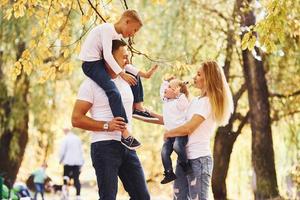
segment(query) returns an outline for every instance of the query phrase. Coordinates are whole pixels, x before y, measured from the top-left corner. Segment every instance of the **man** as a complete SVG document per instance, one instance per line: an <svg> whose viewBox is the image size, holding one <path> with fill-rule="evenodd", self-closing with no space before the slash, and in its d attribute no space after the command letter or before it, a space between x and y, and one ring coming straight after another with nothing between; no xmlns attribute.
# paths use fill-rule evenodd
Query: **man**
<svg viewBox="0 0 300 200"><path fill-rule="evenodd" d="M65 127L64 131L65 135L61 143L60 154L59 153L60 159L60 163L64 164L63 181L64 183L63 190L67 190L67 186L70 179L74 179L74 185L76 189L76 193L77 199L80 199L80 192L81 186L79 178L81 168L84 162L82 144L80 138L76 135L69 129ZM66 192L68 191L63 191Z"/></svg>
<svg viewBox="0 0 300 200"><path fill-rule="evenodd" d="M133 102L133 97L130 86L123 79L118 76L108 67L105 68L119 90L128 120L127 128L123 118L119 117L113 118L107 97L103 89L91 80L87 78L81 85L72 115L72 125L76 127L91 131L91 155L93 166L95 170L97 178L98 190L100 200L115 200L117 195L118 177L119 177L132 200L149 200L150 196L147 188L143 170L136 152L127 148L121 144L121 132L126 128L131 131L132 110ZM125 42L118 40L113 40L112 45L112 53L119 66L124 67L127 61L128 53ZM86 115L89 110L91 114L91 118Z"/></svg>

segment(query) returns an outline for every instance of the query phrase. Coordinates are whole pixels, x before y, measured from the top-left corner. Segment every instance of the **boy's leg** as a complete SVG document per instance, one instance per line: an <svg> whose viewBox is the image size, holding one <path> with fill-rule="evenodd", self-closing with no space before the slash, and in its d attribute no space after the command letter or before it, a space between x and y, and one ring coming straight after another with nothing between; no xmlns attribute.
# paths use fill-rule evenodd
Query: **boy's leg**
<svg viewBox="0 0 300 200"><path fill-rule="evenodd" d="M122 156L124 153L124 149L125 149L121 143L117 141L110 140L108 141L102 141L91 144L91 155L93 166L95 170L97 179L99 198L99 200L114 200L116 199L118 183L118 173L122 160Z"/></svg>
<svg viewBox="0 0 300 200"><path fill-rule="evenodd" d="M131 200L150 200L150 195L148 191L144 174L141 164L137 155L135 151L126 149L123 158L123 162L120 168L119 172L119 176L123 184L125 189L128 193L130 197Z"/></svg>
<svg viewBox="0 0 300 200"><path fill-rule="evenodd" d="M135 76L135 77L137 80L137 84L132 86L131 87L132 92L134 97L134 104L139 104L140 106L141 107L135 109L142 109L142 105L141 104L144 100L144 95L143 88L140 76Z"/></svg>
<svg viewBox="0 0 300 200"><path fill-rule="evenodd" d="M186 143L187 145L188 138L187 136L183 136L181 137L176 137L175 140L173 147L174 151L177 153L178 157L178 161L183 163L187 163L188 162L187 155L185 149Z"/></svg>
<svg viewBox="0 0 300 200"><path fill-rule="evenodd" d="M161 155L163 165L165 173L167 171L173 171L172 162L170 157L173 151L173 148L174 138L168 138L164 143L162 148Z"/></svg>
<svg viewBox="0 0 300 200"><path fill-rule="evenodd" d="M128 123L127 117L126 114L122 101L121 96L116 86L109 75L105 69L105 65L104 60L98 60L100 61L89 62L85 62L82 64L82 68L86 76L90 78L95 82L105 91L109 101L110 107L112 111L114 117L122 117L124 118L126 123Z"/></svg>

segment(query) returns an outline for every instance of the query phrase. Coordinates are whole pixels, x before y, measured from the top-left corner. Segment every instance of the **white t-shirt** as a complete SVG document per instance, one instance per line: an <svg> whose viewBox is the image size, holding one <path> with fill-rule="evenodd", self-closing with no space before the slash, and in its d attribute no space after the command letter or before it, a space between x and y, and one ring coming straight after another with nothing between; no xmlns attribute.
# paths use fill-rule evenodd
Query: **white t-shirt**
<svg viewBox="0 0 300 200"><path fill-rule="evenodd" d="M208 97L204 97L200 98L199 97L195 97L191 102L189 107L187 111L187 120L191 120L191 118L195 115L200 115L205 118L205 119L193 133L189 135L188 142L186 146L186 150L188 159L194 159L200 157L211 155L210 146L210 139L213 134L216 127L216 124L212 116L212 110L210 102Z"/></svg>
<svg viewBox="0 0 300 200"><path fill-rule="evenodd" d="M87 77L81 85L79 90L77 99L89 102L93 104L89 111L91 116L94 120L105 121L109 121L113 119L113 115L110 107L108 99L104 90L95 83L95 82L88 78ZM121 95L122 100L128 120L127 129L131 132L132 111L133 101L133 95L130 87L128 83L119 76L113 80ZM106 132L108 131L91 131L91 142L93 143L98 141L111 140L115 140L120 141L121 137L121 131Z"/></svg>
<svg viewBox="0 0 300 200"><path fill-rule="evenodd" d="M160 96L163 102L163 114L164 126L166 130L170 130L178 127L186 122L186 111L189 105L189 102L187 98L184 94L180 94L179 98L174 99L170 99L164 98L164 94L165 90L169 86L169 82L165 81L161 84L160 91Z"/></svg>
<svg viewBox="0 0 300 200"><path fill-rule="evenodd" d="M79 55L79 59L83 61L88 61L88 62L100 60L104 58L104 59L111 68L116 74L119 74L122 70L118 64L115 60L112 54L112 40L118 40L122 39L122 35L117 33L115 29L113 24L108 23L104 23L102 24L97 26L90 31L81 47L81 50ZM125 69L135 75L138 73L137 69L132 69L135 68L131 65L128 70L126 66Z"/></svg>
<svg viewBox="0 0 300 200"><path fill-rule="evenodd" d="M71 132L69 132L63 139L61 143L60 150L60 161L65 165L75 165L82 166L84 163L83 153L82 144L80 139L78 136Z"/></svg>

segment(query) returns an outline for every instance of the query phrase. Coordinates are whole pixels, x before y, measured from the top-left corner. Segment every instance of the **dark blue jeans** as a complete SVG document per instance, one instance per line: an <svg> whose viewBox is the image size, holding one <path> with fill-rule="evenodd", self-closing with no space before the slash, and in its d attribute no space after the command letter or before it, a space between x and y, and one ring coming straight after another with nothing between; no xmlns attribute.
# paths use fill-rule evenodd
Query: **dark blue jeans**
<svg viewBox="0 0 300 200"><path fill-rule="evenodd" d="M150 196L147 187L142 167L138 157L134 150L130 150L123 145L119 141L111 140L106 141L101 141L91 144L91 155L93 166L95 170L97 178L98 190L99 196L99 200L115 200L116 198L118 186L118 176L122 182L125 189L128 193L130 197L130 200L150 200Z"/></svg>
<svg viewBox="0 0 300 200"><path fill-rule="evenodd" d="M38 199L37 198L38 193L40 193L42 197L43 200L44 198L44 184L42 183L34 183L36 192L35 191L34 200Z"/></svg>
<svg viewBox="0 0 300 200"><path fill-rule="evenodd" d="M105 68L105 65L104 60L97 60L99 61L87 62L83 62L82 67L82 69L86 76L90 78L100 86L105 92L108 98L110 107L112 111L113 116L116 117L122 117L124 118L126 123L128 123L128 121L124 107L122 101L120 93L113 81L112 81L110 76L107 72Z"/></svg>
<svg viewBox="0 0 300 200"><path fill-rule="evenodd" d="M165 171L168 171L173 170L171 158L170 157L174 149L178 156L178 161L182 163L187 163L188 160L187 157L186 153L185 148L186 145L188 140L188 136L184 136L182 137L168 138L164 143L162 149L161 154L163 166Z"/></svg>
<svg viewBox="0 0 300 200"><path fill-rule="evenodd" d="M135 76L135 77L137 80L137 84L132 86L131 87L132 92L134 97L134 103L138 103L143 102L144 98L144 95L143 88L140 76ZM132 75L134 74L128 73Z"/></svg>

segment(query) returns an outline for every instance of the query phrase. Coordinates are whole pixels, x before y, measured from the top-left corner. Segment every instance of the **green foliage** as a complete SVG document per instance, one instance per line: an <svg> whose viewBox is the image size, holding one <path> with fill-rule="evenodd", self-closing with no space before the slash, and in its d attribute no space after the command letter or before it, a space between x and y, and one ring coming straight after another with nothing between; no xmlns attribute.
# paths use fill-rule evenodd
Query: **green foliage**
<svg viewBox="0 0 300 200"><path fill-rule="evenodd" d="M292 38L297 44L297 40L299 40L300 32L300 5L299 1L287 0L273 0L269 1L263 1L263 8L259 10L264 16L262 20L258 21L253 27L249 27L250 31L245 34L242 41L242 48L252 50L255 42L257 40L259 41L260 47L268 53L274 52L286 45L286 38ZM254 32L258 33L258 38L255 37Z"/></svg>

